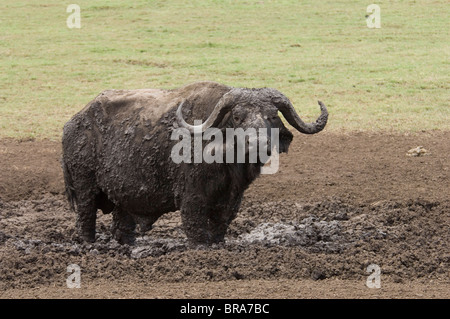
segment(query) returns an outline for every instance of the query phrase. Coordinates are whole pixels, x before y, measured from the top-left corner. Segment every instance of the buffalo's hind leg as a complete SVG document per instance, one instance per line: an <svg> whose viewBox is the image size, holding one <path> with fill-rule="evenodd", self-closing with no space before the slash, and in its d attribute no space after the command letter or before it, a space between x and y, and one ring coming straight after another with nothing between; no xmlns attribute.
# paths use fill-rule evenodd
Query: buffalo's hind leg
<svg viewBox="0 0 450 319"><path fill-rule="evenodd" d="M113 210L112 213L113 218L112 223L111 231L114 238L121 244L127 244L131 245L135 242L136 232L135 234L136 223L133 217L128 213L116 206Z"/></svg>
<svg viewBox="0 0 450 319"><path fill-rule="evenodd" d="M77 215L76 220L76 228L78 236L84 241L89 242L94 242L95 240L96 219L97 209L95 201L95 196L91 199L86 199L80 198L76 207L76 211Z"/></svg>

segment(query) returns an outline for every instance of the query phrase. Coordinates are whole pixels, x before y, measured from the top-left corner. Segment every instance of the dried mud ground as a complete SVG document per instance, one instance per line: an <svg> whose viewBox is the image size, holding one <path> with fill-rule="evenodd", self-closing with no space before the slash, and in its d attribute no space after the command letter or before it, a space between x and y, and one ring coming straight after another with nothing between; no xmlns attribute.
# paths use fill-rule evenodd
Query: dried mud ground
<svg viewBox="0 0 450 319"><path fill-rule="evenodd" d="M99 213L96 243L84 245L73 240L75 215L69 209L63 193L62 173L59 165L60 145L58 141L32 141L0 140L0 298L450 298L450 132L425 132L413 134L324 133L313 136L296 134L289 154L281 154L279 173L260 177L247 191L238 217L232 222L224 244L211 247L189 248L181 228L179 212L164 215L151 231L139 238L135 246L121 246L111 239L109 231L110 216ZM67 268L72 263L81 267L81 289L67 289ZM371 289L366 286L369 264L377 264L381 270L381 289ZM428 155L416 157L406 156L407 150L421 145L428 150Z"/></svg>

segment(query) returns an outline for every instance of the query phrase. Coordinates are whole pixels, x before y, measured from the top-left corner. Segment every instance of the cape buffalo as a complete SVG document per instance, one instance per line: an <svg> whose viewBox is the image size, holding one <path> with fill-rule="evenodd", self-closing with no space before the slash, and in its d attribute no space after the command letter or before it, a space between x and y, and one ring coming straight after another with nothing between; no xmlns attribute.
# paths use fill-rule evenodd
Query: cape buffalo
<svg viewBox="0 0 450 319"><path fill-rule="evenodd" d="M105 90L64 125L62 143L63 150L62 165L67 196L72 208L77 214L76 227L79 238L89 242L94 242L97 210L113 214L111 232L121 244L134 242L136 224L141 232L147 231L160 216L168 212L181 211L183 229L190 243L197 244L210 244L223 241L228 226L237 213L244 191L260 173L263 163L216 163L174 162L171 157L171 150L178 141L171 138L172 132L178 128L184 128L192 135L196 130L203 132L210 127L222 130L226 128L279 128L279 152L287 152L293 136L277 114L282 113L287 122L301 133L312 134L319 132L325 127L328 116L327 108L319 101L321 114L315 123L304 123L295 111L288 98L278 91L270 88L236 88L213 82L198 82L173 90L151 89L123 90ZM202 120L201 124L193 127L194 120Z"/></svg>

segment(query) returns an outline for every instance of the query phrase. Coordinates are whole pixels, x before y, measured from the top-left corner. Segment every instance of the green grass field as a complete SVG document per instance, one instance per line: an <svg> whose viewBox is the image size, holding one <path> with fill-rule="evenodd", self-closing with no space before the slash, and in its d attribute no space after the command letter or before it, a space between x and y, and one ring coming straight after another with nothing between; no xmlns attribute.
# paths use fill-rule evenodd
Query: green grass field
<svg viewBox="0 0 450 319"><path fill-rule="evenodd" d="M450 6L448 1L376 1L381 9L381 29L369 29L366 24L366 7L373 2L344 0L324 1L254 1L220 0L212 1L81 1L65 2L50 0L45 2L0 0L0 137L59 139L65 122L104 89L173 88L197 81L216 81L235 86L275 88L286 94L306 121L313 121L319 113L317 102L319 98L330 108L329 131L397 131L450 130L450 47L449 26ZM71 2L81 7L81 29L69 29L65 23L69 15L65 10Z"/></svg>

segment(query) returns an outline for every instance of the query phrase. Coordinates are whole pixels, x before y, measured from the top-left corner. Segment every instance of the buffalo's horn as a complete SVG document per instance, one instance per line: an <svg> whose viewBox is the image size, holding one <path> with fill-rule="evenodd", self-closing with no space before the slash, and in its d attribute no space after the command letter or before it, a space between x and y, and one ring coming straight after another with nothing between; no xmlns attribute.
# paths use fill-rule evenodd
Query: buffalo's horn
<svg viewBox="0 0 450 319"><path fill-rule="evenodd" d="M192 125L187 123L184 119L182 113L182 108L185 101L181 102L179 106L176 113L177 119L180 126L185 128L189 130L192 135L195 132L201 133L205 132L208 128L213 127L217 127L222 121L227 113L230 112L234 105L234 100L233 89L223 96L215 106L212 112L206 121L199 125Z"/></svg>
<svg viewBox="0 0 450 319"><path fill-rule="evenodd" d="M314 123L304 123L303 121L296 112L293 106L289 100L285 97L278 96L273 98L273 102L278 109L283 115L289 124L296 128L300 132L306 134L314 134L320 132L324 128L327 123L328 116L328 112L326 106L320 101L318 101L321 110L321 114Z"/></svg>

